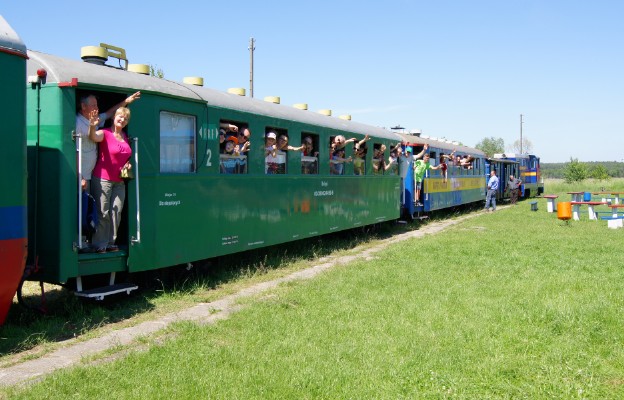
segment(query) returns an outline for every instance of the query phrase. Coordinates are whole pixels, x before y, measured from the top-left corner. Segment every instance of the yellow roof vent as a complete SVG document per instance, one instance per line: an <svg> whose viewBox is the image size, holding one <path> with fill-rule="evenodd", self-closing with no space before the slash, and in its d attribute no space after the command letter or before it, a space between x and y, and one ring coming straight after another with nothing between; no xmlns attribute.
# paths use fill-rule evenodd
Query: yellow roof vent
<svg viewBox="0 0 624 400"><path fill-rule="evenodd" d="M268 102L271 102L275 104L280 104L281 99L280 98L279 96L266 96L268 97L264 97L264 100Z"/></svg>
<svg viewBox="0 0 624 400"><path fill-rule="evenodd" d="M202 77L184 77L183 79L183 83L198 86L202 86L204 85L204 81Z"/></svg>
<svg viewBox="0 0 624 400"><path fill-rule="evenodd" d="M149 65L145 64L128 64L128 71L141 74L148 75L150 74L150 69Z"/></svg>
<svg viewBox="0 0 624 400"><path fill-rule="evenodd" d="M308 110L308 104L306 103L296 103L298 104L294 104L293 107L302 110Z"/></svg>
<svg viewBox="0 0 624 400"><path fill-rule="evenodd" d="M245 88L230 88L226 91L231 94L235 94L240 96L244 96L246 95L246 91Z"/></svg>
<svg viewBox="0 0 624 400"><path fill-rule="evenodd" d="M351 119L351 115L340 115L339 118L343 120L347 120L350 121Z"/></svg>
<svg viewBox="0 0 624 400"><path fill-rule="evenodd" d="M104 65L108 58L108 53L106 49L102 47L98 46L82 46L81 49L81 59L86 62L99 65Z"/></svg>
<svg viewBox="0 0 624 400"><path fill-rule="evenodd" d="M128 68L128 61L126 57L125 49L103 43L98 46L85 46L81 48L81 58L86 62L99 65L104 65L107 61L109 57L116 58L119 60L119 67L116 68L127 70ZM120 65L123 60L124 65Z"/></svg>
<svg viewBox="0 0 624 400"><path fill-rule="evenodd" d="M128 61L126 55L125 49L115 46L104 43L100 43L100 47L106 49L108 57L117 58L120 64L119 67L121 69L128 70ZM125 64L123 67L121 64L122 60Z"/></svg>
<svg viewBox="0 0 624 400"><path fill-rule="evenodd" d="M321 109L323 110L319 110L318 113L326 116L331 116L332 114L332 110L328 109Z"/></svg>

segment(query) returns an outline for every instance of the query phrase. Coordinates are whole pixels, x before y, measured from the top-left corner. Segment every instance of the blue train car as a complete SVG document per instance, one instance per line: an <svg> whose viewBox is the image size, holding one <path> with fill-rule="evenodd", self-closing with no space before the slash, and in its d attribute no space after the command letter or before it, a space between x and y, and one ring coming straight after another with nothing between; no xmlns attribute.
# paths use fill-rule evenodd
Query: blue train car
<svg viewBox="0 0 624 400"><path fill-rule="evenodd" d="M519 173L518 177L521 179L522 183L520 190L520 197L533 197L538 196L544 193L544 183L541 176L540 165L540 159L537 155L529 154L505 153L498 153L494 155L495 159L514 161L518 163L519 167Z"/></svg>
<svg viewBox="0 0 624 400"><path fill-rule="evenodd" d="M491 170L494 169L499 179L499 186L496 197L497 202L509 199L510 197L510 192L508 189L508 184L510 176L519 177L520 171L520 166L519 162L508 159L490 158L486 160L486 173L485 175L487 183Z"/></svg>
<svg viewBox="0 0 624 400"><path fill-rule="evenodd" d="M414 157L424 150L425 143L429 148L425 151L430 157L430 164L435 167L445 162L446 166L446 173L443 169L429 170L425 175L420 193L414 189L414 182L413 171L407 171L404 178L406 190L401 200L405 214L412 215L416 213L428 212L483 201L486 194L485 176L486 156L482 151L446 140L440 140L426 136L416 136L399 132L404 146L412 146ZM460 160L469 160L465 162Z"/></svg>

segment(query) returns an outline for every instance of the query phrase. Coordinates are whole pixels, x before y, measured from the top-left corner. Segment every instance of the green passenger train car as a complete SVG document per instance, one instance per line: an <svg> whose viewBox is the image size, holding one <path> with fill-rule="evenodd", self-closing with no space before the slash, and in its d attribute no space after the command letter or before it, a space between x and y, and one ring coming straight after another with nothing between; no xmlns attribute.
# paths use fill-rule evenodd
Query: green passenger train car
<svg viewBox="0 0 624 400"><path fill-rule="evenodd" d="M353 162L342 163L342 175L336 175L331 159L330 142L340 135L360 141L369 135L369 149L394 145L399 138L391 131L295 108L128 71L29 51L28 73L44 68L47 72L47 81L40 89L28 87L28 108L42 110L28 115L29 185L29 239L36 244L37 254L30 253L28 265L37 265L37 270L29 279L55 283L76 282L78 292L82 291L82 276L151 270L286 242L396 219L400 216L399 175L375 174L374 152L369 150L358 166L360 175L355 175ZM141 91L141 98L131 105L131 120L126 130L131 139L133 154L131 160L136 177L126 182L126 196L120 236L116 241L122 251L100 254L82 253L83 239L79 209L83 208L77 165L77 145L74 133L79 98L87 94L97 95L100 111L118 103L136 91ZM268 174L265 156L265 135L270 132L286 136L294 148L309 139L317 151L305 157L300 151L280 151L282 173ZM233 157L221 154L220 127L229 124L249 130L251 147L246 156ZM345 146L344 160L353 156L352 146ZM228 167L233 161L236 168L232 170Z"/></svg>

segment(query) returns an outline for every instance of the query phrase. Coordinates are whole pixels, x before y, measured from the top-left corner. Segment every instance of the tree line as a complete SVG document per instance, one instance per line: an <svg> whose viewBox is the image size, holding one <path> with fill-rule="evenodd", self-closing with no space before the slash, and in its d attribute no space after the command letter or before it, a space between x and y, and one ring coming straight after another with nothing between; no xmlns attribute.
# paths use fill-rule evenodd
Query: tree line
<svg viewBox="0 0 624 400"><path fill-rule="evenodd" d="M611 178L615 178L624 177L624 163L611 161L599 162L581 162L577 159L571 158L569 162L563 163L540 163L542 177L547 178L563 179L568 183L581 181L589 178L601 180L607 180Z"/></svg>
<svg viewBox="0 0 624 400"><path fill-rule="evenodd" d="M605 180L618 177L624 177L624 162L581 162L577 159L571 158L569 162L563 163L541 163L541 173L543 178L549 178L564 179L567 183L577 182L592 178L592 179ZM487 157L493 157L494 154L500 153L504 153L506 147L503 138L486 137L474 146L485 153ZM530 140L525 138L521 144L520 140L516 140L513 144L507 147L507 152L516 153L533 154L533 146Z"/></svg>

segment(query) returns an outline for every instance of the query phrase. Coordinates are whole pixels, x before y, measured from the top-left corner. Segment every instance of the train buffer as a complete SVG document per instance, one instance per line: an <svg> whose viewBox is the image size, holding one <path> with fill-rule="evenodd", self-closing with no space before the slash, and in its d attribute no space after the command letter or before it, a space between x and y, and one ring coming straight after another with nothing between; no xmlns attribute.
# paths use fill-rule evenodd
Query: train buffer
<svg viewBox="0 0 624 400"><path fill-rule="evenodd" d="M77 285L77 290L74 294L79 297L92 298L98 300L103 300L106 296L125 292L129 295L131 291L138 289L138 285L131 283L114 283L115 277L115 272L112 271L108 286L100 287L87 290L82 290L82 284L81 277L76 277Z"/></svg>
<svg viewBox="0 0 624 400"><path fill-rule="evenodd" d="M556 195L544 195L543 197L547 199L547 212L550 213L557 211L556 206L556 199L559 197Z"/></svg>

